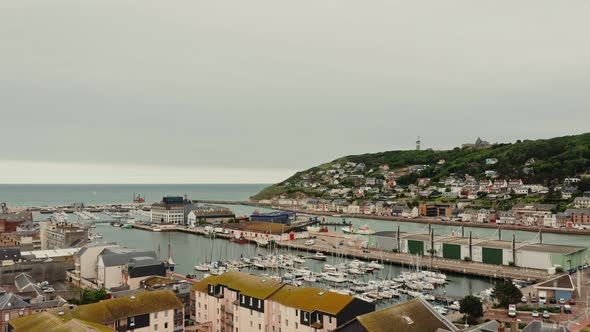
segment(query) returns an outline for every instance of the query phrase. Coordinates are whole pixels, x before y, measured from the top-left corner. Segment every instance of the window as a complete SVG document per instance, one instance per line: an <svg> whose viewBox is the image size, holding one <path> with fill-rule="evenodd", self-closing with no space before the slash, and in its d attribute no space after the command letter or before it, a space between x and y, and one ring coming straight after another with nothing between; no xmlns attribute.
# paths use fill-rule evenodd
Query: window
<svg viewBox="0 0 590 332"><path fill-rule="evenodd" d="M332 324L332 318L333 317L329 316L329 324Z"/></svg>
<svg viewBox="0 0 590 332"><path fill-rule="evenodd" d="M155 312L154 315L154 319L157 319L158 317L158 312Z"/></svg>
<svg viewBox="0 0 590 332"><path fill-rule="evenodd" d="M295 328L298 329L298 323L295 323Z"/></svg>
<svg viewBox="0 0 590 332"><path fill-rule="evenodd" d="M258 300L258 307L260 310L261 306L262 301L260 300Z"/></svg>
<svg viewBox="0 0 590 332"><path fill-rule="evenodd" d="M168 322L164 323L164 329L167 329L168 327Z"/></svg>
<svg viewBox="0 0 590 332"><path fill-rule="evenodd" d="M135 327L135 319L134 317L130 317L129 320L129 326L133 327L134 325Z"/></svg>
<svg viewBox="0 0 590 332"><path fill-rule="evenodd" d="M204 304L204 309L207 310L207 304Z"/></svg>
<svg viewBox="0 0 590 332"><path fill-rule="evenodd" d="M4 316L4 321L6 322L10 320L10 313L5 313Z"/></svg>
<svg viewBox="0 0 590 332"><path fill-rule="evenodd" d="M253 323L254 322L250 321L250 326L253 327Z"/></svg>
<svg viewBox="0 0 590 332"><path fill-rule="evenodd" d="M158 331L158 324L154 324L154 331Z"/></svg>
<svg viewBox="0 0 590 332"><path fill-rule="evenodd" d="M254 315L253 314L253 312L251 308L250 310L250 316Z"/></svg>
<svg viewBox="0 0 590 332"><path fill-rule="evenodd" d="M261 330L261 324L259 324L259 330Z"/></svg>
<svg viewBox="0 0 590 332"><path fill-rule="evenodd" d="M295 309L295 316L298 317L298 311L299 310Z"/></svg>
<svg viewBox="0 0 590 332"><path fill-rule="evenodd" d="M242 296L242 304L245 304L245 296Z"/></svg>
<svg viewBox="0 0 590 332"><path fill-rule="evenodd" d="M288 321L286 318L285 322L285 326L288 326Z"/></svg>
<svg viewBox="0 0 590 332"><path fill-rule="evenodd" d="M250 306L253 306L253 298L250 298Z"/></svg>
<svg viewBox="0 0 590 332"><path fill-rule="evenodd" d="M164 311L164 316L167 317L168 317L168 311Z"/></svg>

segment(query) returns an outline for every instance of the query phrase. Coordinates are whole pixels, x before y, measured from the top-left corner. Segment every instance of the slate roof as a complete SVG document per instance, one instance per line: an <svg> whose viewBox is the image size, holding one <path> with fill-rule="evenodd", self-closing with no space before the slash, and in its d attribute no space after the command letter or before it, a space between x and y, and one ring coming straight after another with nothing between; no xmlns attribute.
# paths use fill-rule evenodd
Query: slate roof
<svg viewBox="0 0 590 332"><path fill-rule="evenodd" d="M149 257L157 260L157 254L153 251L146 251L124 248L118 248L107 248L103 250L100 256L102 259L104 266L118 266L127 264L132 258L141 257Z"/></svg>
<svg viewBox="0 0 590 332"><path fill-rule="evenodd" d="M64 306L68 302L59 296L56 297L56 298L50 301L46 301L34 303L32 304L32 308L33 310L37 310L53 308Z"/></svg>
<svg viewBox="0 0 590 332"><path fill-rule="evenodd" d="M479 325L470 327L461 331L462 332L497 332L500 325L499 321L493 320L491 321L480 324Z"/></svg>
<svg viewBox="0 0 590 332"><path fill-rule="evenodd" d="M556 289L573 291L575 290L575 286L570 275L569 274L565 274L534 285L534 288L551 289Z"/></svg>
<svg viewBox="0 0 590 332"><path fill-rule="evenodd" d="M569 332L570 330L563 326L557 326L553 324L548 324L541 321L540 321L535 320L531 322L521 331L524 332Z"/></svg>
<svg viewBox="0 0 590 332"><path fill-rule="evenodd" d="M39 295L43 294L44 293L42 289L38 286L37 285L35 281L30 275L25 273L21 273L15 277L14 283L18 291L18 292L22 293L29 292L35 292Z"/></svg>
<svg viewBox="0 0 590 332"><path fill-rule="evenodd" d="M4 293L0 295L0 310L9 310L25 308L30 307L31 305L23 300L22 299L22 298L17 295L13 293Z"/></svg>
<svg viewBox="0 0 590 332"><path fill-rule="evenodd" d="M4 247L0 248L0 260L20 260L21 258L21 252L20 248L16 247Z"/></svg>

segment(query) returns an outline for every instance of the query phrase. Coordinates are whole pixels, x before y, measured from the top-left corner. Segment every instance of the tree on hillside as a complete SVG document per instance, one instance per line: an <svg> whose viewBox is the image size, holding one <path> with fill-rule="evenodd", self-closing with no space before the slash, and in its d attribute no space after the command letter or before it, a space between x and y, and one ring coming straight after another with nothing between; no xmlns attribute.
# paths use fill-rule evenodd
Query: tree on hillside
<svg viewBox="0 0 590 332"><path fill-rule="evenodd" d="M578 190L581 194L582 193L586 191L590 191L590 177L585 177L581 179L581 180L577 185Z"/></svg>
<svg viewBox="0 0 590 332"><path fill-rule="evenodd" d="M501 307L507 308L509 304L515 304L519 302L522 297L522 292L509 280L497 281L494 289L494 293Z"/></svg>
<svg viewBox="0 0 590 332"><path fill-rule="evenodd" d="M469 295L460 300L460 313L463 313L465 316L466 322L471 325L477 323L477 319L483 316L483 308L481 300L477 297Z"/></svg>

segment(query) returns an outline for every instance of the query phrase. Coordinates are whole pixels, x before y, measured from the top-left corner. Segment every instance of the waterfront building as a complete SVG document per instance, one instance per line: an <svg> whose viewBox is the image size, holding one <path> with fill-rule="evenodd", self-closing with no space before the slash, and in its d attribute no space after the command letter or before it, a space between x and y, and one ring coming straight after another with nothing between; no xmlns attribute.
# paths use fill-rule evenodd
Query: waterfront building
<svg viewBox="0 0 590 332"><path fill-rule="evenodd" d="M56 222L51 220L40 221L40 232L41 248L42 250L67 248L76 247L80 247L88 243L88 228L81 227L76 225L65 222Z"/></svg>
<svg viewBox="0 0 590 332"><path fill-rule="evenodd" d="M196 226L199 222L210 223L226 223L231 221L235 219L235 214L229 209L224 207L208 206L202 206L204 207L199 207L189 212L187 216L187 224L191 226Z"/></svg>
<svg viewBox="0 0 590 332"><path fill-rule="evenodd" d="M559 276L540 283L533 286L537 294L537 298L543 297L547 299L552 298L569 300L574 296L575 290L575 286L570 275L568 273L563 275Z"/></svg>
<svg viewBox="0 0 590 332"><path fill-rule="evenodd" d="M296 220L296 213L292 212L270 212L268 213L255 213L250 216L250 221L264 222L275 223L285 224L287 225Z"/></svg>
<svg viewBox="0 0 590 332"><path fill-rule="evenodd" d="M131 295L102 301L97 303L72 307L65 307L15 319L9 322L11 330L15 332L26 331L45 331L56 326L68 326L70 329L55 329L58 330L111 331L124 332L128 331L139 332L157 331L162 332L184 331L184 321L175 323L174 317L179 311L182 315L183 305L171 291L153 291L151 292L143 292ZM82 329L85 325L87 328Z"/></svg>
<svg viewBox="0 0 590 332"><path fill-rule="evenodd" d="M529 216L537 216L548 215L552 214L552 210L556 208L556 205L552 204L530 203L518 203L512 209L513 213L514 211L516 221L525 220Z"/></svg>
<svg viewBox="0 0 590 332"><path fill-rule="evenodd" d="M388 251L397 251L414 255L421 255L460 260L467 258L475 262L498 265L513 265L530 268L546 270L552 267L570 268L570 265L575 267L584 263L586 248L577 246L536 243L522 243L514 241L469 238L460 236L460 234L449 236L445 235L400 233L394 231L376 232L371 237L371 245L376 249Z"/></svg>
<svg viewBox="0 0 590 332"><path fill-rule="evenodd" d="M277 332L302 331L330 331L359 315L374 311L374 305L349 296L321 290L314 288L294 287L275 280L239 272L229 272L219 276L210 276L197 283L193 287L193 292L191 303L191 317L202 331L218 331L222 330L235 332L246 331L273 331Z"/></svg>
<svg viewBox="0 0 590 332"><path fill-rule="evenodd" d="M0 233L11 232L15 232L19 225L33 220L31 211L27 211L9 212L7 208L5 203L0 203Z"/></svg>
<svg viewBox="0 0 590 332"><path fill-rule="evenodd" d="M161 203L152 204L151 211L151 219L152 223L171 224L184 224L185 220L185 200L180 196L167 196L163 198Z"/></svg>
<svg viewBox="0 0 590 332"><path fill-rule="evenodd" d="M343 332L385 332L389 331L404 332L413 332L417 331L424 332L436 332L441 331L458 332L459 330L453 323L435 309L432 305L422 298L416 298L416 299L384 309L359 316L339 327L334 331Z"/></svg>
<svg viewBox="0 0 590 332"><path fill-rule="evenodd" d="M590 209L567 209L564 213L568 218L569 223L570 222L574 225L586 225L590 224Z"/></svg>
<svg viewBox="0 0 590 332"><path fill-rule="evenodd" d="M453 212L456 208L456 205L451 203L439 203L430 202L426 203L420 203L419 206L420 215L428 217L449 217L453 216Z"/></svg>

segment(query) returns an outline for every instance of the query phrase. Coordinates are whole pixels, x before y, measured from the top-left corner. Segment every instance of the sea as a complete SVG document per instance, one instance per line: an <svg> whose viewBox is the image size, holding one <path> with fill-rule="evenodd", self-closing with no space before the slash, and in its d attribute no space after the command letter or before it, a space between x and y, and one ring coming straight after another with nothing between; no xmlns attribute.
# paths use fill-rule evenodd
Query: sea
<svg viewBox="0 0 590 332"><path fill-rule="evenodd" d="M98 204L123 204L132 202L134 193L140 194L149 202L157 202L165 195L186 195L192 199L244 201L268 185L266 184L215 184L173 185L85 185L0 185L0 202L6 202L9 207L19 207L53 205L68 205L79 201L87 205ZM102 234L103 238L95 241L114 242L126 247L153 250L159 253L162 260L172 256L176 263L177 272L184 274L196 274L198 278L204 275L194 270L194 265L213 260L229 260L269 253L266 249L249 244L238 244L223 240L217 240L187 233L167 232L163 233L113 227L108 224L98 224L94 231ZM458 298L470 294L476 294L485 289L493 286L493 279L458 274L447 274L451 282L443 288L438 288L435 293L440 297ZM376 231L397 230L398 224L402 232L425 232L427 225L416 223L352 218L347 218L356 227L366 224ZM590 236L554 234L543 234L544 243L577 245L590 247ZM531 232L503 230L501 234L503 239L511 239L514 233L519 241L538 241L539 233ZM364 276L360 278L379 278L392 277L413 267L392 265L373 276ZM500 237L496 229L473 228L465 227L466 234L471 231L474 237L494 239ZM225 205L237 215L250 215L256 210L267 212L273 210L241 205ZM431 225L436 235L455 234L461 230L457 227L442 225ZM309 259L307 264L310 269L319 272L324 264ZM407 300L403 295L400 299L379 303L379 308ZM329 257L326 263L336 264L342 261L342 257ZM314 282L311 286L327 289L333 286ZM341 217L319 217L331 221L342 221ZM69 220L85 222L74 215L70 215ZM47 215L35 215L36 220L47 219ZM294 251L290 254L312 255L310 253ZM109 220L109 215L97 214L101 219ZM262 273L254 270L248 272ZM333 231L339 231L336 226Z"/></svg>

